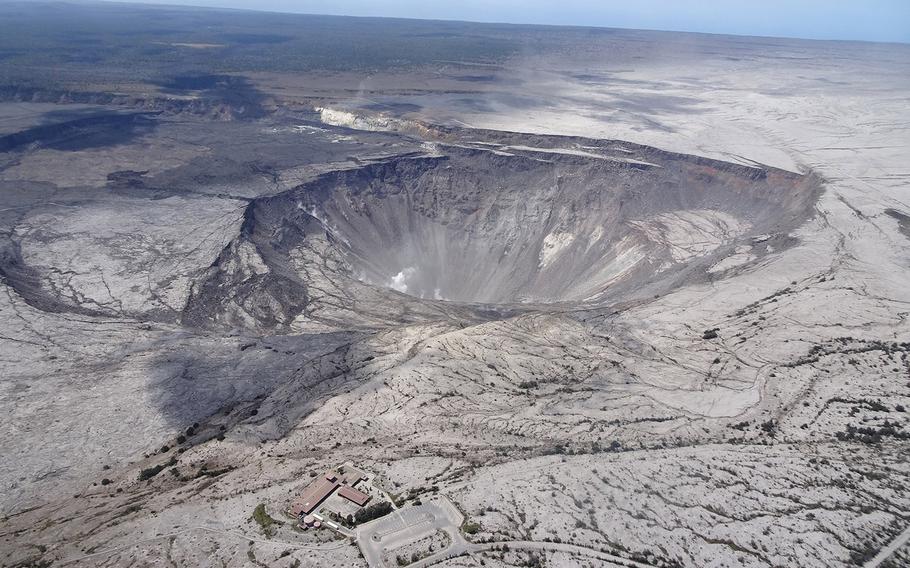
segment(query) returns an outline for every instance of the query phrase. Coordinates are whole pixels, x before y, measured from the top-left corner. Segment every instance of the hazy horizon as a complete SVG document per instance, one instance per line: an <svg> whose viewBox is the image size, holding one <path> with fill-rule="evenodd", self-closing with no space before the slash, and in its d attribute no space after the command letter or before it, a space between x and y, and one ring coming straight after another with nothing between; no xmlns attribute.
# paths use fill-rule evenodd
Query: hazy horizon
<svg viewBox="0 0 910 568"><path fill-rule="evenodd" d="M821 0L770 0L761 3L739 0L718 3L711 0L693 0L683 3L664 0L640 0L633 5L607 0L567 0L558 4L539 0L500 0L494 3L472 0L457 2L422 2L415 0L391 0L380 2L365 0L265 0L261 2L246 0L117 0L129 3L191 6L291 13L465 21L490 23L583 26L823 40L847 40L910 43L910 2L883 0L832 2Z"/></svg>

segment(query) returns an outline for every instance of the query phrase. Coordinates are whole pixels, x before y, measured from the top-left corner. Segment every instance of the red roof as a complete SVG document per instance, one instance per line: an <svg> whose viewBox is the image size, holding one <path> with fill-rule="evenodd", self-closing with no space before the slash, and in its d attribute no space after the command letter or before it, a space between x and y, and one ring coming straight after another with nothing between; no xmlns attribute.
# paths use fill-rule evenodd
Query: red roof
<svg viewBox="0 0 910 568"><path fill-rule="evenodd" d="M365 505L371 498L370 496L358 490L348 486L342 486L339 490L338 494L360 506Z"/></svg>
<svg viewBox="0 0 910 568"><path fill-rule="evenodd" d="M303 514L308 514L315 510L321 502L331 494L338 485L337 482L330 481L326 479L322 479L309 485L298 499L293 502L290 509L290 513L295 516Z"/></svg>

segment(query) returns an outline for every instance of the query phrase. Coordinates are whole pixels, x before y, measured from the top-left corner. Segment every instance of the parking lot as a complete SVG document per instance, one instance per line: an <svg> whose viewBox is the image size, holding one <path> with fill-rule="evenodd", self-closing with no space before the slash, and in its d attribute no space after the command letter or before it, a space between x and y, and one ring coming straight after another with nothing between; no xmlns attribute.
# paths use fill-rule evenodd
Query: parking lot
<svg viewBox="0 0 910 568"><path fill-rule="evenodd" d="M440 530L449 534L452 542L445 552L456 553L465 547L466 543L458 530L464 519L460 512L444 497L436 500L419 505L396 510L384 517L358 527L356 531L358 544L370 566L374 568L380 568L388 566L383 560L383 555L387 553L394 554L394 550L433 534Z"/></svg>

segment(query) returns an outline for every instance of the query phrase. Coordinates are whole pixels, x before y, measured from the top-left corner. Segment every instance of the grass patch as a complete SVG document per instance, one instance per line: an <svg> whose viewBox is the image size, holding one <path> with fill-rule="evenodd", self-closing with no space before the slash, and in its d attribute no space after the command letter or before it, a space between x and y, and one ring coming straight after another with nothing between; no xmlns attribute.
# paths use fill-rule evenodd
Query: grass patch
<svg viewBox="0 0 910 568"><path fill-rule="evenodd" d="M271 517L266 511L264 503L259 503L254 510L251 518L260 526L263 533L266 537L272 537L275 531L275 525L281 524L281 522Z"/></svg>

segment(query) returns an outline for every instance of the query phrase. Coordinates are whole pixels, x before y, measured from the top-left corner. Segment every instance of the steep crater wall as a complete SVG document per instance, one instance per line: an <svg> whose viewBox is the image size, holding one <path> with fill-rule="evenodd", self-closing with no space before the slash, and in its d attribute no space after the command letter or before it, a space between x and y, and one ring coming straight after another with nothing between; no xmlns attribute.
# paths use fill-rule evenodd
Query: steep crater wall
<svg viewBox="0 0 910 568"><path fill-rule="evenodd" d="M438 156L401 158L356 169L328 174L293 191L256 202L253 214L260 237L268 226L268 250L287 255L319 225L350 276L362 282L391 289L420 298L476 303L541 303L595 301L660 281L679 281L680 273L694 279L738 245L789 232L810 214L818 192L818 180L784 171L748 167L645 148L584 150L517 145L442 145Z"/></svg>

